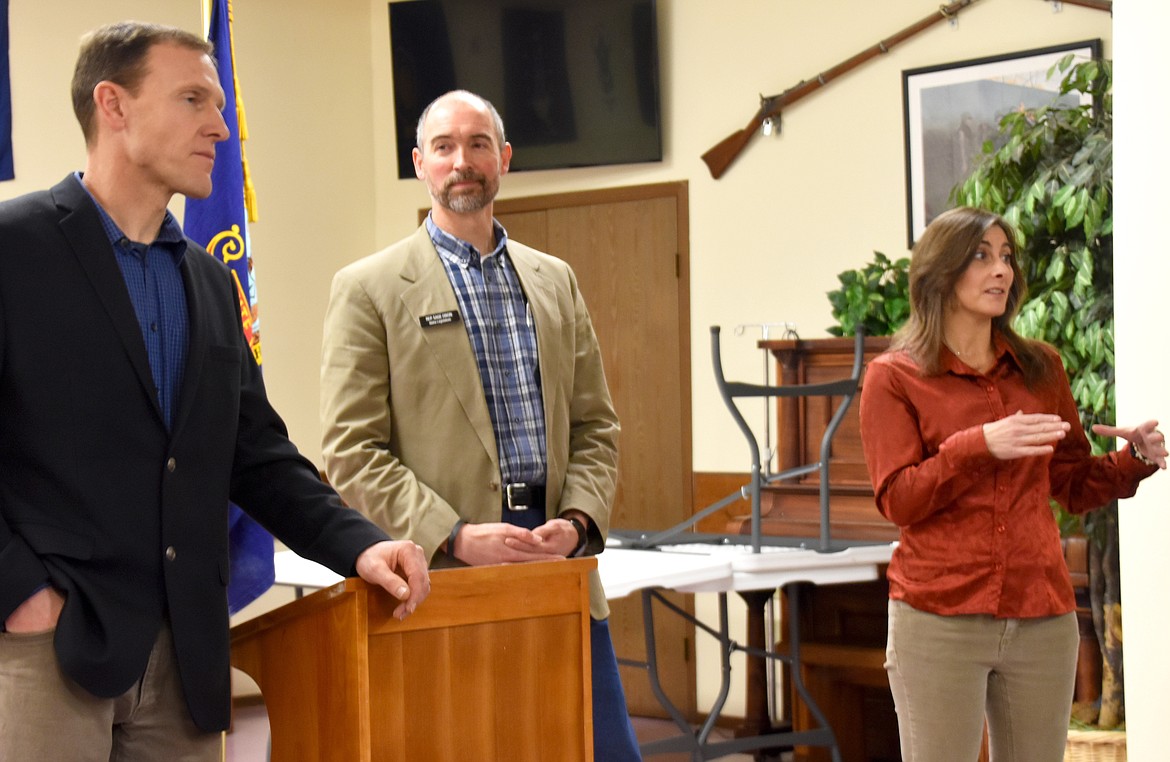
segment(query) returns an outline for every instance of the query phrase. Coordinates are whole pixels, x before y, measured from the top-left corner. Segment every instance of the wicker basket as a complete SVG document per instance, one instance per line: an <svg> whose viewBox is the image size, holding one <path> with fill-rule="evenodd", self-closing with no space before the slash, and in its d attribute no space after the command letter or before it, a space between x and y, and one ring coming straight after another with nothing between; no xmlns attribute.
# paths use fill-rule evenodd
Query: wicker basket
<svg viewBox="0 0 1170 762"><path fill-rule="evenodd" d="M1064 762L1127 762L1126 742L1126 735L1124 731L1082 730L1069 729Z"/></svg>

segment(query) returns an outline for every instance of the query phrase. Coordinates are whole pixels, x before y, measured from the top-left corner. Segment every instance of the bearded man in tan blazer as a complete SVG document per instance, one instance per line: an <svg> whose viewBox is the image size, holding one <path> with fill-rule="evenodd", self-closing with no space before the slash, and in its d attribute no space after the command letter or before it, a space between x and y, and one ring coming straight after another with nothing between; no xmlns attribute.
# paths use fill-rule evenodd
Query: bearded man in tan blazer
<svg viewBox="0 0 1170 762"><path fill-rule="evenodd" d="M428 219L411 237L342 269L334 279L325 326L322 367L323 454L328 477L345 499L395 536L421 544L433 566L472 565L543 560L602 552L616 486L618 423L605 380L598 343L573 271L564 262L511 240L492 214L493 202L513 153L496 109L478 95L456 90L437 99L421 114L413 157L417 176L426 183L433 205ZM618 762L640 759L626 708L608 629L605 596L595 571L591 583L595 759Z"/></svg>

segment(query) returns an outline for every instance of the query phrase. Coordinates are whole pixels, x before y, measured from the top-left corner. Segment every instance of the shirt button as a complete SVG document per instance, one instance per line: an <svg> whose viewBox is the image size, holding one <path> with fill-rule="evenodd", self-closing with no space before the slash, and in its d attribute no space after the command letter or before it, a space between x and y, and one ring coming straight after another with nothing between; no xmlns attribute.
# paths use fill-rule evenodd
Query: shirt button
<svg viewBox="0 0 1170 762"><path fill-rule="evenodd" d="M177 554L175 548L172 546L168 546L165 551L165 556L168 561L174 561Z"/></svg>
<svg viewBox="0 0 1170 762"><path fill-rule="evenodd" d="M1001 533L1005 532L1006 527L1005 526L1001 524L1001 525L997 526L997 530L1000 534Z"/></svg>
<svg viewBox="0 0 1170 762"><path fill-rule="evenodd" d="M150 330L153 332L157 332L158 328L157 323L152 322L150 325Z"/></svg>
<svg viewBox="0 0 1170 762"><path fill-rule="evenodd" d="M167 471L173 473L176 469L176 459L173 457L167 459L166 466Z"/></svg>

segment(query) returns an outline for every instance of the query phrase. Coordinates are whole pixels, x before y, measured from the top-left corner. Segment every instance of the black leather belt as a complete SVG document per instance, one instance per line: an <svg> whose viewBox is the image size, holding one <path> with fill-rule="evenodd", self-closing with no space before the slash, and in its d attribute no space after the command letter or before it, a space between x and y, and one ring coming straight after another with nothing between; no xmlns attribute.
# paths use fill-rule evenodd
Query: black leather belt
<svg viewBox="0 0 1170 762"><path fill-rule="evenodd" d="M522 511L532 508L537 508L543 511L545 507L545 486L522 482L504 484L503 493L503 505L506 510L515 511Z"/></svg>

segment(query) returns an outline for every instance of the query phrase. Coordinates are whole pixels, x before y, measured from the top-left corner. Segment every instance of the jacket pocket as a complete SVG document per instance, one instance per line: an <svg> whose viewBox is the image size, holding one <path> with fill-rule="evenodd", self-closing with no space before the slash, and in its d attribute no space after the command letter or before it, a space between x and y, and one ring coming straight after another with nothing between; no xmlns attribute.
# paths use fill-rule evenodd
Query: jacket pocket
<svg viewBox="0 0 1170 762"><path fill-rule="evenodd" d="M22 522L14 524L15 531L21 535L37 555L58 555L83 560L91 559L93 552L93 539L89 536L54 525L29 522Z"/></svg>

